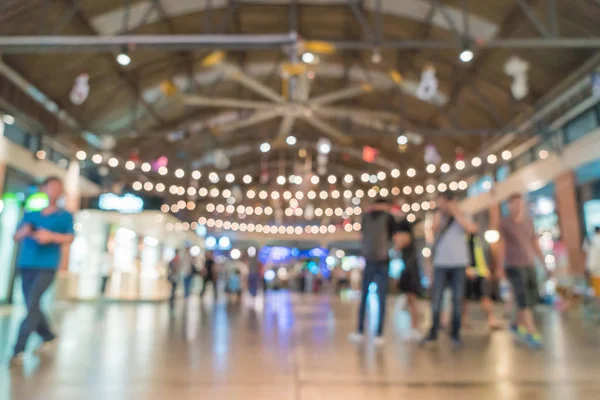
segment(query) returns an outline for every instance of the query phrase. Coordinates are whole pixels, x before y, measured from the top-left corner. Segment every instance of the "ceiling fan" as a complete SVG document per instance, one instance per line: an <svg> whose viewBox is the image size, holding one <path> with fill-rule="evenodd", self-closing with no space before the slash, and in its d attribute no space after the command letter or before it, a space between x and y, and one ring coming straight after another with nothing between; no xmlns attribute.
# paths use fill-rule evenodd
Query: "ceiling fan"
<svg viewBox="0 0 600 400"><path fill-rule="evenodd" d="M253 111L251 115L244 119L211 126L211 132L216 136L229 133L281 117L281 122L272 146L279 147L284 145L286 137L292 133L296 120L303 120L317 130L339 144L346 145L353 143L353 139L346 133L326 120L334 118L347 118L359 124L365 121L381 121L373 126L377 129L378 126L394 126L400 123L402 119L399 113L341 106L336 107L331 105L337 102L357 97L376 90L383 90L402 84L402 78L397 71L389 71L390 80L385 84L380 83L376 86L366 83L351 86L314 97L310 96L311 85L314 72L308 63L288 63L282 65L281 72L284 82L282 95L247 74L237 66L227 62L225 52L217 51L202 59L202 67L217 69L225 79L234 81L263 97L264 101L229 98L217 98L198 95L181 95L184 105L211 108L224 108ZM314 42L305 42L299 47L304 51L312 51L323 54L329 54L332 50L328 43ZM293 85L286 84L293 79ZM378 129L386 132L388 129Z"/></svg>

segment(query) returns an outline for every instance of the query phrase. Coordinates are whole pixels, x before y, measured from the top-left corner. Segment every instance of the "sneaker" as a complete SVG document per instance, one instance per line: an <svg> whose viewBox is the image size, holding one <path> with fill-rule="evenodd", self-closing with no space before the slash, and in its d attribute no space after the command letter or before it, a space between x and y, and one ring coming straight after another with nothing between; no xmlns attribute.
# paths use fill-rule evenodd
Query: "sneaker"
<svg viewBox="0 0 600 400"><path fill-rule="evenodd" d="M24 352L20 352L15 354L10 358L9 364L11 367L24 365L23 364L24 362Z"/></svg>
<svg viewBox="0 0 600 400"><path fill-rule="evenodd" d="M522 344L526 343L528 334L526 329L524 327L515 325L513 323L510 328L510 333L512 334L515 341Z"/></svg>
<svg viewBox="0 0 600 400"><path fill-rule="evenodd" d="M525 343L532 350L541 350L543 347L543 341L541 336L538 332L538 334L531 335L527 335Z"/></svg>
<svg viewBox="0 0 600 400"><path fill-rule="evenodd" d="M374 342L375 346L379 347L384 345L385 343L385 339L381 336L377 336L376 338L375 336Z"/></svg>
<svg viewBox="0 0 600 400"><path fill-rule="evenodd" d="M421 347L425 347L431 344L433 344L437 342L437 337L434 337L430 335L428 335L419 342L419 346Z"/></svg>
<svg viewBox="0 0 600 400"><path fill-rule="evenodd" d="M47 352L51 350L56 346L57 342L56 337L52 338L52 339L44 341L35 351L37 353L43 353Z"/></svg>
<svg viewBox="0 0 600 400"><path fill-rule="evenodd" d="M458 351L458 350L462 349L463 346L461 340L459 339L453 338L452 340L451 338L452 348L453 350Z"/></svg>
<svg viewBox="0 0 600 400"><path fill-rule="evenodd" d="M362 333L356 332L352 332L348 337L348 339L350 342L358 344L363 342L364 340L364 336Z"/></svg>
<svg viewBox="0 0 600 400"><path fill-rule="evenodd" d="M411 329L411 330L405 338L406 341L411 342L419 342L423 340L423 334L418 329L414 328Z"/></svg>

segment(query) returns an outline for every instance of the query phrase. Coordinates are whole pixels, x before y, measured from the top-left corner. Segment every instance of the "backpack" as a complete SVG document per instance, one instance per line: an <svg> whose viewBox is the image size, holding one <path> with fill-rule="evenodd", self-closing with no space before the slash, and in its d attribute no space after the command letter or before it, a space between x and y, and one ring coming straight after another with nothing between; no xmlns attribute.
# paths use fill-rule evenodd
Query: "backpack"
<svg viewBox="0 0 600 400"><path fill-rule="evenodd" d="M390 239L390 221L391 215L386 212L372 212L364 215L362 226L362 254L366 261L386 261L389 257L388 252Z"/></svg>

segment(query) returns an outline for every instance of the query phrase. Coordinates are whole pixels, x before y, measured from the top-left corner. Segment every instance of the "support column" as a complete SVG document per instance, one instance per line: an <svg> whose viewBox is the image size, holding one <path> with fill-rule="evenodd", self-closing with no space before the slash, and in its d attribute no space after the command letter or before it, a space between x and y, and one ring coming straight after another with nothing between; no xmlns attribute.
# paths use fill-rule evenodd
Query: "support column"
<svg viewBox="0 0 600 400"><path fill-rule="evenodd" d="M559 176L555 181L555 194L557 207L557 211L562 240L567 252L569 264L569 274L578 276L584 274L585 264L585 256L582 250L582 243L581 228L579 210L576 193L576 184L574 172L570 171Z"/></svg>
<svg viewBox="0 0 600 400"><path fill-rule="evenodd" d="M0 117L0 196L3 192L5 180L6 172L5 142L4 133L5 125L2 119Z"/></svg>

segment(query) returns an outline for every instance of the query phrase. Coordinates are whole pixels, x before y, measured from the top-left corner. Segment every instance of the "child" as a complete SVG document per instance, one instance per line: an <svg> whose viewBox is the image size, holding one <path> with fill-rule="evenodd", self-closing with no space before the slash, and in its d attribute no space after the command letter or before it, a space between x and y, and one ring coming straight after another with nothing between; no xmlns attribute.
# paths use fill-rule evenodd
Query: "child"
<svg viewBox="0 0 600 400"><path fill-rule="evenodd" d="M229 293L235 296L235 301L238 302L241 300L241 274L239 269L236 269L233 273L229 274L228 281L228 289Z"/></svg>

